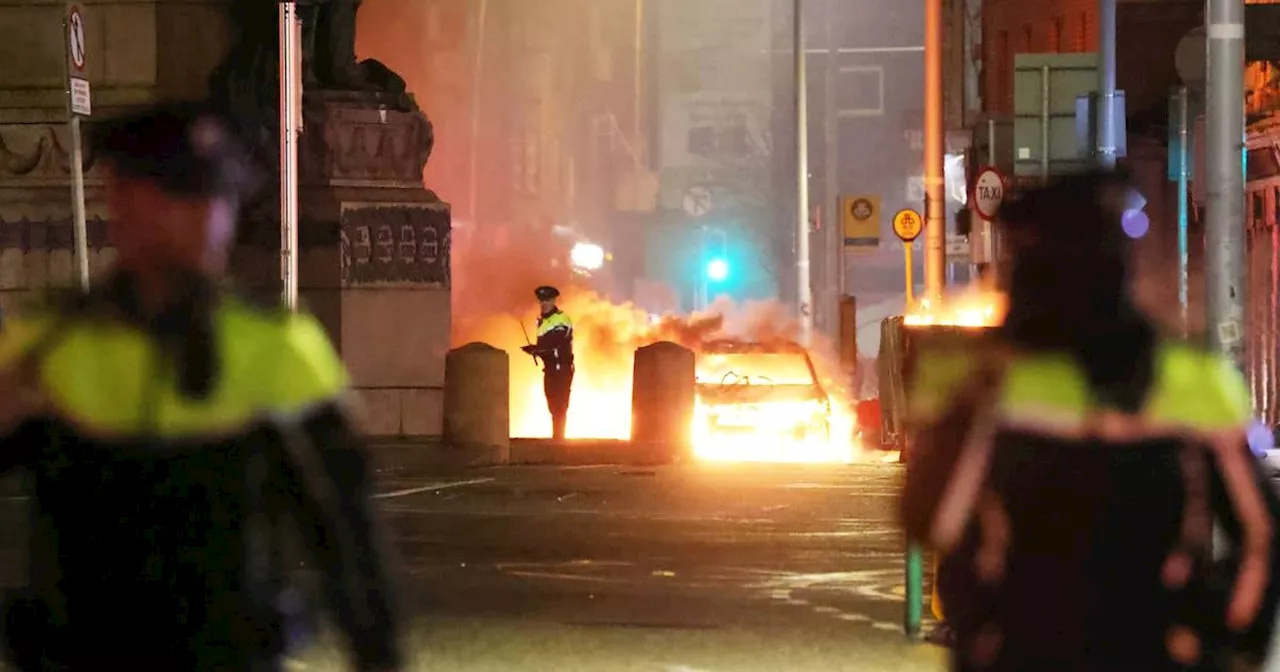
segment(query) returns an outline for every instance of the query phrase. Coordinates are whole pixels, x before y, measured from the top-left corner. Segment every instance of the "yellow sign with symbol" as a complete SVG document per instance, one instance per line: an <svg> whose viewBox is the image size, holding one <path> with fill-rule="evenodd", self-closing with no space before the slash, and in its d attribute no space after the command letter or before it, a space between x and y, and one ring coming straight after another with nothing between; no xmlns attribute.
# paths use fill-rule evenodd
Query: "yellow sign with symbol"
<svg viewBox="0 0 1280 672"><path fill-rule="evenodd" d="M839 200L841 228L845 247L861 251L873 251L879 247L881 231L881 206L879 196L842 196Z"/></svg>
<svg viewBox="0 0 1280 672"><path fill-rule="evenodd" d="M896 235L903 241L906 294L908 306L914 303L914 282L913 277L914 263L912 251L913 247L912 243L920 236L924 227L923 221L919 213L911 209L903 209L896 213L892 222L893 229Z"/></svg>
<svg viewBox="0 0 1280 672"><path fill-rule="evenodd" d="M921 233L923 229L923 221L919 213L911 209L904 209L895 214L892 224L894 232L903 242L908 243L913 242Z"/></svg>

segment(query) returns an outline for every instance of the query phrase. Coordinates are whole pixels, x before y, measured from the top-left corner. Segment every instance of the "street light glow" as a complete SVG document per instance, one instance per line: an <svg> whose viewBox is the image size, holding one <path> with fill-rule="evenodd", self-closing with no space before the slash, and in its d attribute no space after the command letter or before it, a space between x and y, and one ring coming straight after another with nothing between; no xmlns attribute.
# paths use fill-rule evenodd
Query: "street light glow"
<svg viewBox="0 0 1280 672"><path fill-rule="evenodd" d="M573 267L584 270L593 271L601 268L605 260L605 254L603 248L596 244L580 242L574 245L570 252L570 261Z"/></svg>
<svg viewBox="0 0 1280 672"><path fill-rule="evenodd" d="M729 271L727 262L722 259L714 259L708 263L706 271L708 278L715 282L719 282L723 281L727 278Z"/></svg>

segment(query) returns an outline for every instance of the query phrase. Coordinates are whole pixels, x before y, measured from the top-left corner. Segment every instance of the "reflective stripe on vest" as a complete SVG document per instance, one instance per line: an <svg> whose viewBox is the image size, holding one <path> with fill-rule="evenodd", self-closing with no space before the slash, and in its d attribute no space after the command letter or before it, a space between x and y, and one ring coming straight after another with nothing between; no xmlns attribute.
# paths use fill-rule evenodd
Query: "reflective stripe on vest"
<svg viewBox="0 0 1280 672"><path fill-rule="evenodd" d="M0 339L0 364L13 365L57 323L56 340L41 357L37 380L59 416L93 436L126 438L188 438L233 433L268 415L296 413L338 397L347 389L347 373L319 323L309 315L270 314L228 299L216 309L214 335L218 350L217 380L206 399L190 399L177 388L173 359L161 353L157 343L137 328L118 322L79 320L61 322L47 314L13 320Z"/></svg>
<svg viewBox="0 0 1280 672"><path fill-rule="evenodd" d="M538 326L537 336L540 337L558 328L564 328L572 332L572 323L566 314L562 312L556 312L543 318Z"/></svg>
<svg viewBox="0 0 1280 672"><path fill-rule="evenodd" d="M1163 343L1156 350L1154 383L1141 413L1126 420L1106 413L1098 414L1084 370L1067 354L1039 354L1018 356L1006 370L997 401L997 418L1002 425L1060 435L1075 436L1097 431L1099 418L1130 438L1188 433L1214 435L1224 432L1243 432L1251 420L1252 408L1249 392L1240 371L1219 356L1179 343ZM917 422L928 421L942 412L976 363L970 354L953 350L921 352L908 397L912 419Z"/></svg>

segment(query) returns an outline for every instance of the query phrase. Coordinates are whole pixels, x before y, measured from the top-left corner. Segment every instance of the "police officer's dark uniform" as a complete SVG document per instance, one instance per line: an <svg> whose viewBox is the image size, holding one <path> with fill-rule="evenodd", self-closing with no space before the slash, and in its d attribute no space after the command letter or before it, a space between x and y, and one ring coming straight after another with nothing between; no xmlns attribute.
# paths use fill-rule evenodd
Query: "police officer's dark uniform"
<svg viewBox="0 0 1280 672"><path fill-rule="evenodd" d="M30 473L33 501L29 587L8 599L4 615L6 655L21 670L279 670L293 621L280 601L291 583L285 570L286 528L296 528L360 670L395 670L401 664L387 580L368 502L368 469L360 441L345 411L348 376L321 326L311 316L239 298L203 277L174 278L175 298L159 316L141 308L134 276L119 270L93 289L10 317L0 341L0 419L9 419L0 453L0 473L23 467ZM231 146L191 148L193 124L219 123L195 106L169 106L107 124L98 140L97 156L121 176L156 181L166 193L201 197L230 190L237 157Z"/></svg>
<svg viewBox="0 0 1280 672"><path fill-rule="evenodd" d="M902 509L908 533L944 554L937 581L955 639L954 670L1092 672L1252 669L1269 649L1280 590L1279 503L1245 443L1252 405L1240 372L1219 356L1160 334L1129 299L1128 252L1113 195L1122 183L1110 175L1072 177L1008 203L1000 215L1014 249L1008 316L990 343L977 347L924 350L916 363L909 397L915 433ZM1224 566L1210 563L1212 520L1219 519L1234 549Z"/></svg>
<svg viewBox="0 0 1280 672"><path fill-rule="evenodd" d="M544 374L544 391L552 421L554 440L565 439L565 430L574 374L573 327L570 318L552 303L561 295L555 287L542 286L535 289L535 296L544 307L537 323L537 343L524 347L524 351L534 355L542 361Z"/></svg>

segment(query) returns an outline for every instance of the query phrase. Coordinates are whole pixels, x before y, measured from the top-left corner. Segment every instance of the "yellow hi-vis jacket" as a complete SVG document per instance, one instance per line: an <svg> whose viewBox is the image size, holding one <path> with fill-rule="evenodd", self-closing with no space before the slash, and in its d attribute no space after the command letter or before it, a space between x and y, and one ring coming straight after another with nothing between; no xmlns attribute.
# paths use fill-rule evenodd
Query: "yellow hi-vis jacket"
<svg viewBox="0 0 1280 672"><path fill-rule="evenodd" d="M138 317L128 279L117 276L86 296L12 317L0 338L0 421L0 474L19 466L30 472L34 512L30 546L31 584L6 617L8 649L20 670L52 664L59 669L248 669L251 662L278 656L289 642L292 615L280 605L289 578L283 558L289 527L296 528L361 669L394 669L400 662L381 541L368 504L368 471L361 442L343 410L349 377L318 322L308 315L257 306L211 288L185 304L166 324Z"/></svg>
<svg viewBox="0 0 1280 672"><path fill-rule="evenodd" d="M936 582L962 657L1000 635L992 669L1157 669L1194 647L1172 645L1174 633L1181 642L1194 641L1204 655L1257 659L1268 652L1280 594L1279 500L1245 442L1252 413L1249 393L1238 370L1229 361L1183 343L1157 343L1152 381L1141 410L1130 415L1095 400L1083 367L1069 354L933 349L920 352L908 396L914 435L902 508L907 533L943 555ZM1224 565L1213 564L1210 550L1214 520L1232 541L1233 553Z"/></svg>

